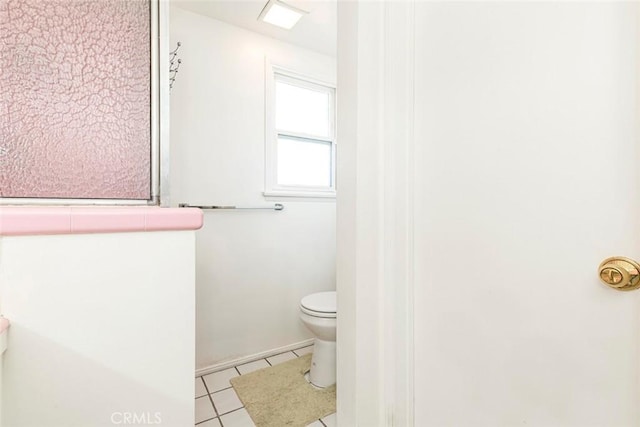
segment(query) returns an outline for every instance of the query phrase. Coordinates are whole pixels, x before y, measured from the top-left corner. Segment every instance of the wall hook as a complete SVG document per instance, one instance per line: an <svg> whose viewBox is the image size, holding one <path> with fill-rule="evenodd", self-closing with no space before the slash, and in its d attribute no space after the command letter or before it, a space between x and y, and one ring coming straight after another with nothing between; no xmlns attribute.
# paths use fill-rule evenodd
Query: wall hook
<svg viewBox="0 0 640 427"><path fill-rule="evenodd" d="M169 73L170 89L172 89L178 72L182 61L178 57L178 51L182 45L181 42L177 42L177 46L174 50L170 52L170 66Z"/></svg>

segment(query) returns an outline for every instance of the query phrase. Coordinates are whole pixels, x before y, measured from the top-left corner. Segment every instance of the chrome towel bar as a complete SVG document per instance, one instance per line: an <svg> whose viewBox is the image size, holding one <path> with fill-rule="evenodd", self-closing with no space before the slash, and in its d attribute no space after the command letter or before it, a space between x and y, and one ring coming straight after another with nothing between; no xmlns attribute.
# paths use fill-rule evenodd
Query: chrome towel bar
<svg viewBox="0 0 640 427"><path fill-rule="evenodd" d="M266 209L280 211L284 209L284 205L277 203L272 206L256 207L249 207L227 206L218 206L212 205L213 206L200 205L191 205L184 203L179 204L179 208L197 208L205 210L262 210Z"/></svg>

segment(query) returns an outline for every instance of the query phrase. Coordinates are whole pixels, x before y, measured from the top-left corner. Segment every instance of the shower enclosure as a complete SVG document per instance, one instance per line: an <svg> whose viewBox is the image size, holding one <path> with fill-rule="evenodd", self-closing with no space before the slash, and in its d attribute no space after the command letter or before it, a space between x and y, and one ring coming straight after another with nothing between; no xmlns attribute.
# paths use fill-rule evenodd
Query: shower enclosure
<svg viewBox="0 0 640 427"><path fill-rule="evenodd" d="M166 46L159 47L159 5L157 0L126 1L122 0L84 1L53 0L8 0L0 3L0 70L0 203L158 204L160 183L160 99L169 88L159 84L160 78L167 79L166 54Z"/></svg>

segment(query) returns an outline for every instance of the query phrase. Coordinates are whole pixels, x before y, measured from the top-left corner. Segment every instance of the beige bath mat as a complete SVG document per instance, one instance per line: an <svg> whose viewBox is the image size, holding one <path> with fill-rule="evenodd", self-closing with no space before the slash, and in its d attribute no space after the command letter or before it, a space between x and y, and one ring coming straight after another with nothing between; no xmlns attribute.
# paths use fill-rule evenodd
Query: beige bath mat
<svg viewBox="0 0 640 427"><path fill-rule="evenodd" d="M302 357L231 379L231 384L257 427L304 427L316 420L336 412L336 389L335 385L322 390L316 389L305 380L304 373L309 370L312 355L308 354Z"/></svg>

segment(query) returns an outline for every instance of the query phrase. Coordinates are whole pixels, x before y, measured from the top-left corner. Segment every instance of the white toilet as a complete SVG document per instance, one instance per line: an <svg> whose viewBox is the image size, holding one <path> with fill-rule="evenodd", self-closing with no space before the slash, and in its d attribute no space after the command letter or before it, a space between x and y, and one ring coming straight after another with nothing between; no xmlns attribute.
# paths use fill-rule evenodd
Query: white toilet
<svg viewBox="0 0 640 427"><path fill-rule="evenodd" d="M302 321L305 325L315 336L313 355L309 379L312 384L318 387L323 388L336 384L336 291L315 293L307 296L302 299L300 305L300 316Z"/></svg>

